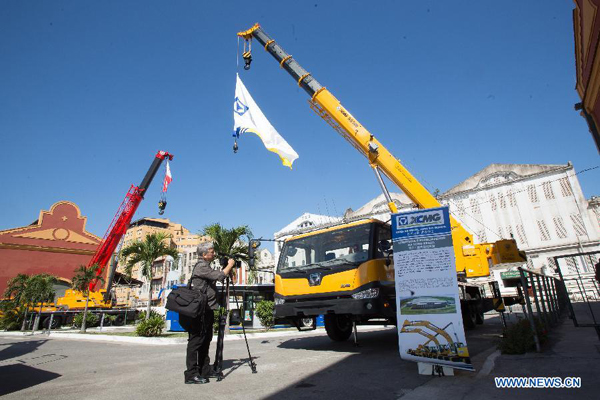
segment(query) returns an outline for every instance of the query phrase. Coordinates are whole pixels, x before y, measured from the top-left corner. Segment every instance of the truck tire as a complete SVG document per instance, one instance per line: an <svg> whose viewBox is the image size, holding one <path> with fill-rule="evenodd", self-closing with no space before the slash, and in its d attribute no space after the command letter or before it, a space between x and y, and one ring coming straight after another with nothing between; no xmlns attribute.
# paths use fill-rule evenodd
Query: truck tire
<svg viewBox="0 0 600 400"><path fill-rule="evenodd" d="M484 313L479 310L478 309L475 315L475 321L477 325L483 325L484 323Z"/></svg>
<svg viewBox="0 0 600 400"><path fill-rule="evenodd" d="M315 321L314 319L309 317L310 318L302 318L300 321L300 325L305 328L312 328L314 327Z"/></svg>
<svg viewBox="0 0 600 400"><path fill-rule="evenodd" d="M125 320L125 316L122 314L118 314L115 319L112 325L117 326L121 326L123 325Z"/></svg>
<svg viewBox="0 0 600 400"><path fill-rule="evenodd" d="M482 301L480 294L476 294L474 297L477 301L477 303L473 305L475 310L475 322L478 326L484 324L484 317Z"/></svg>
<svg viewBox="0 0 600 400"><path fill-rule="evenodd" d="M477 311L475 306L467 302L462 308L462 315L464 327L466 330L470 330L476 328L476 317Z"/></svg>
<svg viewBox="0 0 600 400"><path fill-rule="evenodd" d="M331 340L336 341L343 341L347 340L350 336L352 332L352 322L349 316L345 315L327 314L324 318L325 328L328 335Z"/></svg>

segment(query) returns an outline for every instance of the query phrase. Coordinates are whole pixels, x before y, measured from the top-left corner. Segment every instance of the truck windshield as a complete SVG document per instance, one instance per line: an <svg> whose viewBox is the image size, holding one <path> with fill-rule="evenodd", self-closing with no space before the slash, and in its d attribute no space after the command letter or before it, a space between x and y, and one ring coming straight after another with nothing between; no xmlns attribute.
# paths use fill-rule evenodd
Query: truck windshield
<svg viewBox="0 0 600 400"><path fill-rule="evenodd" d="M334 268L336 265L359 264L367 260L369 253L370 235L374 224L364 224L296 239L287 241L282 250L282 254L279 260L278 272L295 271L320 267L328 269Z"/></svg>

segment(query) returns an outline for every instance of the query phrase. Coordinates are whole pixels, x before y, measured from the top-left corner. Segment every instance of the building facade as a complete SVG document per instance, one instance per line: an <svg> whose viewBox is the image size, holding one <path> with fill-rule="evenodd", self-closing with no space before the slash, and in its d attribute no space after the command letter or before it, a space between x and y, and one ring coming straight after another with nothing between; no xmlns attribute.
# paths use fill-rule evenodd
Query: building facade
<svg viewBox="0 0 600 400"><path fill-rule="evenodd" d="M600 102L598 96L600 92L600 58L596 57L600 44L600 16L598 12L600 0L574 0L575 8L573 12L573 16L575 51L576 89L582 101L575 105L575 109L581 111L581 115L585 118L597 148L600 153L600 136L599 132L600 114Z"/></svg>
<svg viewBox="0 0 600 400"><path fill-rule="evenodd" d="M46 273L56 276L59 281L55 287L57 297L63 296L65 291L70 285L75 269L82 265L87 266L101 241L100 238L86 230L87 217L81 215L79 207L74 203L67 201L59 201L51 206L49 210L40 210L38 219L26 226L0 231L0 298L4 292L8 280L21 273L30 275L41 273Z"/></svg>
<svg viewBox="0 0 600 400"><path fill-rule="evenodd" d="M147 305L149 284L151 288L151 299L152 305L161 305L164 301L164 290L170 285L172 286L175 282L180 283L187 282L187 276L191 274L191 269L197 260L196 248L200 242L210 239L192 233L181 224L172 222L168 219L156 218L142 218L131 223L123 239L123 247L127 246L136 241L143 241L148 234L162 232L170 235L168 242L171 247L177 249L180 258L176 261L169 257L163 257L154 262L152 268L152 279L150 283L141 273L141 265L136 265L132 270L132 277L142 282L141 287L121 287L117 292L117 303L135 307L142 307ZM117 272L124 273L125 260L119 260L117 267Z"/></svg>
<svg viewBox="0 0 600 400"><path fill-rule="evenodd" d="M475 241L481 243L513 238L517 241L519 248L527 254L529 268L539 270L546 268L555 269L553 256L600 250L600 222L598 211L597 200L586 200L584 196L572 164L561 165L499 164L492 164L444 193L440 198L441 202L448 205L452 214L474 235ZM590 272L592 267L588 262L583 265L573 265L571 272Z"/></svg>

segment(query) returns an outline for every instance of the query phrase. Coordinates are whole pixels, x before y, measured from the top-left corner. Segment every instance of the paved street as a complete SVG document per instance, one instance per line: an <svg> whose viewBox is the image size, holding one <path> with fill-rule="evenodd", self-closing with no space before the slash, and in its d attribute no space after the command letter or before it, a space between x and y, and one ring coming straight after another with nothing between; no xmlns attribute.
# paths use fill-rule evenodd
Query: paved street
<svg viewBox="0 0 600 400"><path fill-rule="evenodd" d="M258 374L253 374L244 360L248 359L244 340L232 340L225 343L225 380L204 385L183 385L183 376L185 344L151 345L123 343L107 343L53 338L49 339L42 335L31 337L0 337L0 394L4 394L6 399L83 399L148 399L161 398L194 399L201 395L203 399L310 399L320 398L337 399L372 398L384 399L411 398L432 398L443 394L448 398L453 398L444 386L453 386L460 399L470 391L479 395L489 394L493 398L510 398L515 390L493 388L493 374L485 375L485 369L490 369L489 356L493 355L500 325L496 317L478 329L468 333L467 338L475 366L480 373L459 372L456 377L434 378L417 374L415 363L403 361L398 357L395 328L359 330L360 347L355 347L351 341L340 343L331 342L322 330L285 336L268 335L248 341L258 367ZM568 397L570 393L565 390L554 390L554 394ZM523 357L530 366L537 361L528 355ZM541 396L549 391L537 389L532 394ZM563 370L559 376L571 376ZM584 385L592 383L584 379Z"/></svg>

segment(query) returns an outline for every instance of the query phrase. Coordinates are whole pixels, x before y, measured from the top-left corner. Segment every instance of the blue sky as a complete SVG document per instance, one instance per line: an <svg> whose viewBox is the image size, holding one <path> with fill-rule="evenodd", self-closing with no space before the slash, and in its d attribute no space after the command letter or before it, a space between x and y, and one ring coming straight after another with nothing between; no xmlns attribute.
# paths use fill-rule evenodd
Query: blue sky
<svg viewBox="0 0 600 400"><path fill-rule="evenodd" d="M341 216L346 208L358 208L381 192L365 159L308 108L307 96L259 45L255 46L252 69L239 75L264 113L300 156L292 171L282 166L276 154L266 151L256 136L241 137L239 154L232 154L232 107L235 87L237 32L258 23L324 85L429 189L446 190L492 163L574 164L576 171L600 165L598 154L583 118L572 107L577 101L571 2L565 1L306 1L232 2L168 1L3 1L0 9L0 142L4 164L4 192L0 201L0 230L27 225L59 199L78 203L92 233L102 236L131 184L139 185L157 150L166 150L176 155L171 165L173 177L165 216L196 232L214 221L229 226L248 224L257 236L269 237L304 212ZM157 217L160 181L157 177L135 217ZM586 197L600 194L600 168L578 176Z"/></svg>

